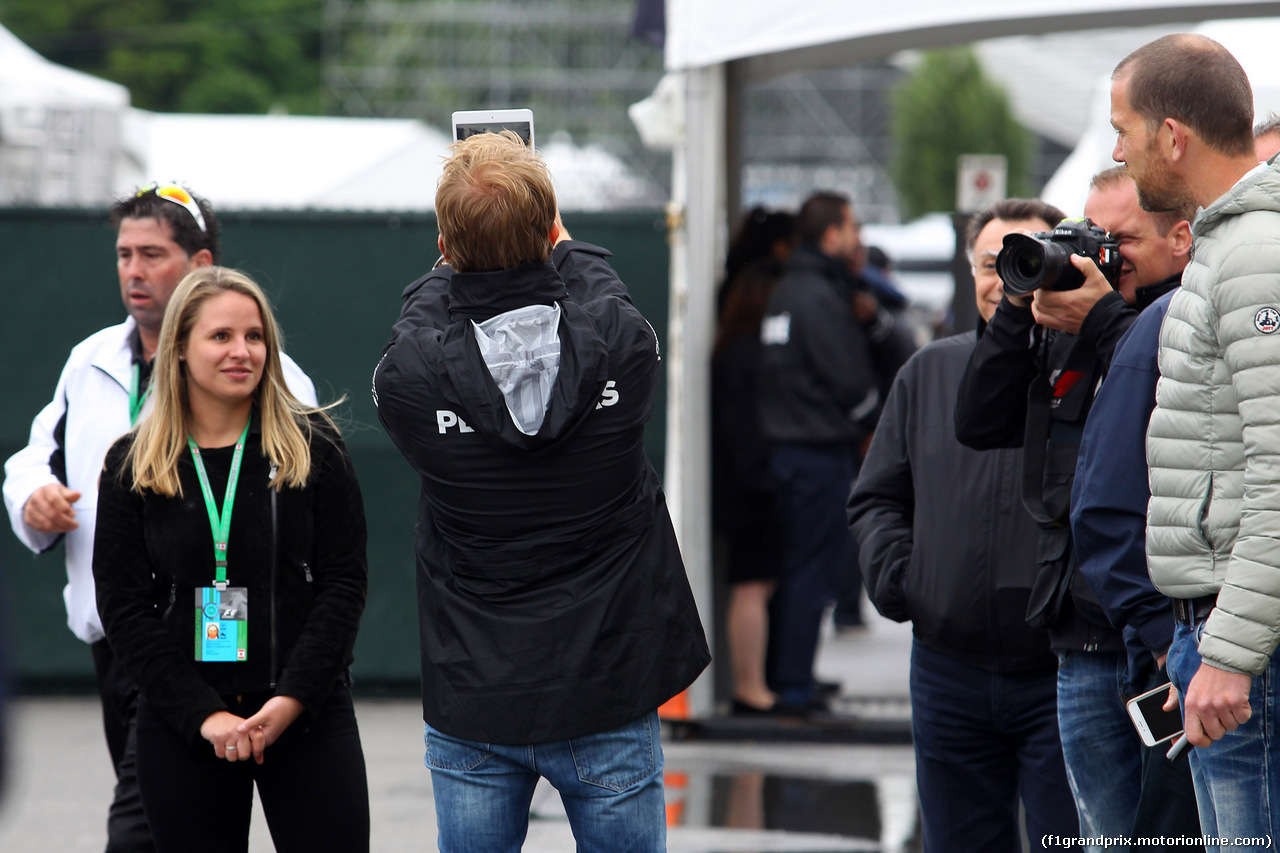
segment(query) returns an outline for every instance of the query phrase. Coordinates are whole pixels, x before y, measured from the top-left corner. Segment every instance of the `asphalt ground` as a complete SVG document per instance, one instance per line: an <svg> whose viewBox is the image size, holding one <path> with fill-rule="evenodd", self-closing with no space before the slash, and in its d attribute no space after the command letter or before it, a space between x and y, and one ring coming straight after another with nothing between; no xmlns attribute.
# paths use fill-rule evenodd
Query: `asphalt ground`
<svg viewBox="0 0 1280 853"><path fill-rule="evenodd" d="M858 851L909 851L918 849L914 762L909 745L886 743L821 743L793 737L781 741L757 735L747 740L681 740L670 736L665 742L669 823L668 849L674 853L738 853ZM95 697L19 697L9 707L11 733L7 791L0 809L0 851L45 851L99 853L105 846L105 818L113 783ZM436 850L430 774L424 767L420 705L416 701L357 699L356 705L369 777L373 851L392 853ZM867 632L849 636L826 633L817 666L818 676L844 684L835 710L853 715L905 721L910 628L873 617ZM574 850L572 836L557 795L549 786L536 794L525 852L557 853ZM260 807L255 809L249 849L255 853L273 850Z"/></svg>

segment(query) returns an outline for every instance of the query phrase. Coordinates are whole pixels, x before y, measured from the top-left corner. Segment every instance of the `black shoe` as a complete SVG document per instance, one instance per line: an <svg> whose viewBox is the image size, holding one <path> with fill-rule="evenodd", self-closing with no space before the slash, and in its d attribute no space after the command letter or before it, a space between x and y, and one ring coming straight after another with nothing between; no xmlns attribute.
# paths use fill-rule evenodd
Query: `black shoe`
<svg viewBox="0 0 1280 853"><path fill-rule="evenodd" d="M755 706L736 699L732 700L731 713L734 716L745 716L749 717L770 716L776 714L780 704L776 702L771 706L764 708L756 706Z"/></svg>
<svg viewBox="0 0 1280 853"><path fill-rule="evenodd" d="M820 700L826 700L841 695L842 689L842 683L835 681L827 681L815 680L814 687L815 696Z"/></svg>

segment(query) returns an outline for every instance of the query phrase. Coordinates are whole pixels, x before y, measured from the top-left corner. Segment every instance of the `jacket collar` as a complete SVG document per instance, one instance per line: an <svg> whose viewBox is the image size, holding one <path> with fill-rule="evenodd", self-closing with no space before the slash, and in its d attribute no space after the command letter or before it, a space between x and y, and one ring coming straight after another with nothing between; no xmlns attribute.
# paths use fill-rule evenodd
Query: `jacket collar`
<svg viewBox="0 0 1280 853"><path fill-rule="evenodd" d="M565 286L554 268L543 261L534 261L509 269L492 272L474 273L454 273L449 286L450 305L449 310L450 321L469 320L482 321L508 311L534 304L550 305L567 297Z"/></svg>
<svg viewBox="0 0 1280 853"><path fill-rule="evenodd" d="M838 291L850 293L857 289L859 284L858 280L845 262L827 255L812 244L801 244L792 252L788 264L791 271L815 273L828 280Z"/></svg>
<svg viewBox="0 0 1280 853"><path fill-rule="evenodd" d="M117 381L126 391L131 383L134 352L131 342L136 331L136 323L132 317L128 317L123 323L114 328L119 331L115 346L102 348L93 354L92 361L93 366L103 371Z"/></svg>
<svg viewBox="0 0 1280 853"><path fill-rule="evenodd" d="M1163 280L1137 288L1135 292L1135 306L1139 311L1143 311L1164 294L1180 286L1182 277L1182 273L1177 273Z"/></svg>

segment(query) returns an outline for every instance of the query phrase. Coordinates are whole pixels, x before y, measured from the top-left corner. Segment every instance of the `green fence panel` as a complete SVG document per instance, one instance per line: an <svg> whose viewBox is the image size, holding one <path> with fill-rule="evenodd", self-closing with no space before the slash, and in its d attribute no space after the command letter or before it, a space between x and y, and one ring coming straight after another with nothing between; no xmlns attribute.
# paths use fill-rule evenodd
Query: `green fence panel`
<svg viewBox="0 0 1280 853"><path fill-rule="evenodd" d="M370 594L357 645L355 674L363 691L413 692L419 677L413 542L418 482L379 426L369 391L372 373L398 314L402 288L432 265L437 257L435 218L425 214L282 212L222 213L223 263L249 272L273 298L289 352L313 379L322 402L347 397L338 412L362 487L369 529ZM124 318L113 262L115 236L101 211L10 209L0 211L0 275L8 308L0 318L0 356L9 367L0 377L0 396L6 416L0 424L0 457L6 458L26 443L31 419L48 402L69 349L87 335ZM8 531L0 537L0 560L9 592L11 652L20 687L26 691L81 690L92 684L92 661L81 643L66 628L61 589L65 581L60 547L35 558ZM661 212L640 213L566 215L566 225L575 238L603 245L614 253L613 264L665 344L669 261ZM665 382L646 436L646 448L657 470L662 472L665 413Z"/></svg>

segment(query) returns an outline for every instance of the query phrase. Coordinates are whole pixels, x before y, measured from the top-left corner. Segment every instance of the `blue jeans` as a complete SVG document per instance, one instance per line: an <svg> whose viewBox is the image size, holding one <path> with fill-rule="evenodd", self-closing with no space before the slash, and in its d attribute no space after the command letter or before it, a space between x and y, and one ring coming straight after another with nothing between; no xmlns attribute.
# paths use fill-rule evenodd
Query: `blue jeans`
<svg viewBox="0 0 1280 853"><path fill-rule="evenodd" d="M1053 670L1019 674L999 674L971 666L932 649L917 640L913 641L910 674L913 736L925 853L1018 853L1021 849L1018 809L1020 799L1025 809L1027 835L1038 845L1042 836L1078 837L1078 819L1063 764L1056 709L1056 688Z"/></svg>
<svg viewBox="0 0 1280 853"><path fill-rule="evenodd" d="M817 651L822 617L827 605L838 598L842 579L857 569L857 543L848 527L846 503L859 467L854 449L781 443L773 446L772 470L782 487L784 514L787 524L784 561L770 605L768 681L785 705L806 706L815 698L813 669Z"/></svg>
<svg viewBox="0 0 1280 853"><path fill-rule="evenodd" d="M1222 838L1275 838L1280 809L1280 741L1277 737L1277 687L1280 683L1277 656L1273 655L1267 669L1252 681L1250 696L1252 715L1249 721L1210 746L1190 750L1190 759L1204 836ZM1182 696L1202 663L1197 647L1203 631L1202 623L1193 627L1178 623L1168 658L1168 672ZM1232 851L1266 849L1265 842L1256 846L1231 846ZM1218 846L1207 846L1208 853L1216 853Z"/></svg>
<svg viewBox="0 0 1280 853"><path fill-rule="evenodd" d="M539 776L546 778L560 793L580 853L660 853L666 849L666 823L659 721L656 710L628 724L606 732L552 743L513 746L481 743L452 737L425 725L426 765L431 771L440 853L519 853L527 832L531 799Z"/></svg>
<svg viewBox="0 0 1280 853"><path fill-rule="evenodd" d="M1142 783L1143 747L1124 706L1127 666L1127 657L1121 653L1076 651L1059 652L1058 689L1058 715L1066 769L1079 814L1080 834L1087 837L1118 836L1128 837L1132 834ZM1112 851L1129 850L1125 845L1107 848Z"/></svg>

